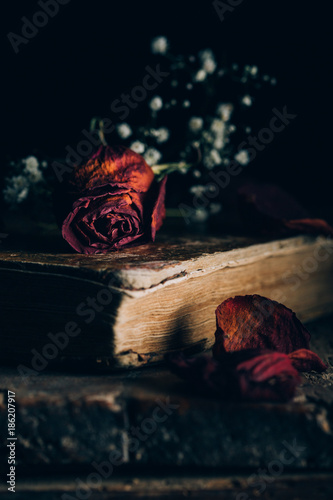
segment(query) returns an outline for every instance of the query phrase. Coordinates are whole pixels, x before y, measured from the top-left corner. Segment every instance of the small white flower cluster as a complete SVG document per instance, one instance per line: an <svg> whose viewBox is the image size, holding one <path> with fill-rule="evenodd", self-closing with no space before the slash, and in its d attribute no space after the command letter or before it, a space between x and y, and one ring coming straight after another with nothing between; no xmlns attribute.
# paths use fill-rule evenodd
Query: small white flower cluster
<svg viewBox="0 0 333 500"><path fill-rule="evenodd" d="M248 164L250 160L248 151L246 150L240 150L234 157L235 160L239 163L244 166Z"/></svg>
<svg viewBox="0 0 333 500"><path fill-rule="evenodd" d="M31 187L44 181L43 172L39 169L47 167L47 162L43 161L40 164L35 156L30 156L21 160L18 164L12 163L10 167L14 167L16 174L6 178L5 181L5 187L3 191L4 201L13 208L27 199Z"/></svg>
<svg viewBox="0 0 333 500"><path fill-rule="evenodd" d="M211 169L219 165L223 164L225 147L229 140L229 136L236 128L234 125L229 123L233 110L233 105L230 103L220 103L216 109L216 113L217 117L210 118L206 118L206 123L202 117L198 116L191 117L188 123L188 127L190 132L193 136L192 146L202 152L202 160L203 164L207 169ZM183 151L182 157L186 157L186 152Z"/></svg>
<svg viewBox="0 0 333 500"><path fill-rule="evenodd" d="M199 58L201 65L200 69L195 73L194 78L194 82L202 82L206 80L207 76L214 73L217 67L217 66L213 52L209 49L207 49L199 52Z"/></svg>
<svg viewBox="0 0 333 500"><path fill-rule="evenodd" d="M161 127L157 129L151 129L151 135L155 137L156 138L156 142L159 144L166 143L164 142L168 141L170 134L169 130L165 127Z"/></svg>
<svg viewBox="0 0 333 500"><path fill-rule="evenodd" d="M156 149L152 147L149 147L144 154L144 158L148 165L153 166L157 164L160 160L162 156L160 152Z"/></svg>
<svg viewBox="0 0 333 500"><path fill-rule="evenodd" d="M248 95L244 95L242 99L241 98L241 103L245 106L250 106L252 105L253 101L252 97Z"/></svg>
<svg viewBox="0 0 333 500"><path fill-rule="evenodd" d="M245 118L240 118L239 124L234 122L239 113L251 115L250 111L256 102L257 92L266 82L274 86L276 80L267 75L261 75L257 66L251 64L243 65L236 64L219 66L212 50L206 49L191 55L176 55L169 53L169 41L165 36L154 37L151 43L151 52L156 55L164 55L163 65L172 75L167 85L162 85L158 95L152 94L147 102L149 119L143 124L131 128L129 124L123 123L116 128L120 137L125 140L131 149L142 156L150 166L157 166L155 172L172 169L184 174L191 173L188 178L190 194L200 197L205 195L204 185L210 170L227 166L234 160L244 167L250 160L248 151L244 149L237 150L237 141L242 142L242 133L250 134L251 128ZM223 208L216 198L210 201L206 208L197 209L193 218L197 221L203 221L210 216L219 212ZM178 147L178 154L175 158L174 147Z"/></svg>
<svg viewBox="0 0 333 500"><path fill-rule="evenodd" d="M150 107L152 111L159 111L163 106L163 101L160 96L156 96L152 98L149 104Z"/></svg>
<svg viewBox="0 0 333 500"><path fill-rule="evenodd" d="M153 54L166 54L168 50L169 44L169 43L166 37L162 36L158 36L153 39L151 43L151 50Z"/></svg>
<svg viewBox="0 0 333 500"><path fill-rule="evenodd" d="M132 135L132 130L130 126L126 123L120 123L122 124L118 124L116 128L117 130L117 132L120 138L125 139L126 139Z"/></svg>
<svg viewBox="0 0 333 500"><path fill-rule="evenodd" d="M202 130L204 122L202 118L200 117L192 117L189 121L189 127L190 131L196 134Z"/></svg>

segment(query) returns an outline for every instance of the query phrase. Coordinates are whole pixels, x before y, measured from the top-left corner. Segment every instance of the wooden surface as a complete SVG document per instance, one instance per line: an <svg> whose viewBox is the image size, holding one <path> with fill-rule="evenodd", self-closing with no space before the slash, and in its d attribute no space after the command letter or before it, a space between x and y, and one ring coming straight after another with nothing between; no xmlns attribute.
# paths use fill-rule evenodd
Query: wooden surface
<svg viewBox="0 0 333 500"><path fill-rule="evenodd" d="M102 255L88 255L61 252L57 245L53 250L43 251L34 251L33 245L27 250L18 250L17 244L13 247L2 245L0 253L0 271L5 270L36 272L44 272L54 276L61 275L93 280L107 284L111 277L117 276L119 287L128 293L156 287L168 280L201 271L200 264L204 264L204 270L212 272L217 265L221 268L226 268L253 262L272 257L276 254L293 254L313 246L314 251L316 246L327 248L333 253L333 242L325 237L298 236L279 240L273 240L233 236L217 237L204 236L171 237L169 233L162 232L155 243L146 244Z"/></svg>
<svg viewBox="0 0 333 500"><path fill-rule="evenodd" d="M228 403L200 394L193 388L163 367L104 374L59 373L46 371L24 380L15 368L1 368L0 385L3 396L8 388L17 394L17 448L21 469L32 465L68 467L76 465L89 465L92 460L104 460L111 450L121 450L125 464L137 465L141 464L189 466L257 467L280 451L283 441L296 439L306 447L303 454L292 463L293 468L330 468L333 464L333 435L332 431L333 389L332 367L333 357L333 317L308 324L312 337L312 344L325 362L330 363L329 371L321 375L315 373L307 374L295 400L287 404L263 403ZM148 438L140 441L138 449L131 453L127 435L132 427L151 417L155 408L168 400L176 405ZM5 429L6 410L4 397L1 399L0 428Z"/></svg>
<svg viewBox="0 0 333 500"><path fill-rule="evenodd" d="M181 498L187 495L196 498L215 498L316 499L328 499L332 488L333 452L333 316L307 324L312 336L312 347L330 367L326 374L304 373L303 383L293 401L287 404L267 403L230 403L199 393L164 367L140 369L112 374L89 374L45 371L27 380L22 379L15 368L2 368L0 372L0 393L1 465L5 464L7 455L6 440L7 417L6 390L16 392L16 425L18 469L17 498L55 499L67 492L71 499L78 498L76 489L79 477L84 484L96 469L94 464L117 459L112 471L98 486L90 485L89 498L100 500L115 498ZM281 467L280 459L285 449L290 460ZM257 483L260 475L266 477L263 492ZM0 490L0 498L9 498L4 485ZM141 432L132 450L132 437L138 436L136 428ZM291 446L298 451L293 456L289 451ZM0 468L6 471L7 464Z"/></svg>
<svg viewBox="0 0 333 500"><path fill-rule="evenodd" d="M123 251L99 256L60 253L57 245L49 252L21 250L3 246L0 256L0 303L2 308L1 325L1 358L30 362L32 348L40 352L48 342L47 334L61 332L68 322L77 322L82 333L71 340L66 348L57 358L81 359L84 364L99 360L103 365L130 367L160 361L166 352L186 347L201 350L211 347L214 340L215 322L215 309L222 301L231 296L257 293L283 303L295 311L301 320L307 320L333 312L333 242L327 239L301 236L274 241L260 241L246 238L180 237L171 238L169 233L161 233L156 243L127 249ZM112 301L97 311L91 324L76 313L78 305L105 292L106 287L112 295Z"/></svg>
<svg viewBox="0 0 333 500"><path fill-rule="evenodd" d="M79 489L78 484L87 486L87 476L80 476L70 479L64 477L56 480L52 477L30 480L22 480L15 494L16 500L26 500L31 498L39 500L72 500L83 498L84 494L91 500L151 499L164 500L182 500L186 498L190 498L206 500L210 498L228 500L247 500L258 498L265 500L329 500L332 494L333 482L332 475L327 473L306 473L284 474L274 478L270 477L265 483L262 479L260 485L256 487L251 474L218 475L210 474L188 474L183 477L172 474L166 477L167 471L164 475L147 477L133 476L123 476L104 481L98 486L88 486L84 489ZM0 498L7 500L14 498L12 493L6 492L5 487L0 487Z"/></svg>

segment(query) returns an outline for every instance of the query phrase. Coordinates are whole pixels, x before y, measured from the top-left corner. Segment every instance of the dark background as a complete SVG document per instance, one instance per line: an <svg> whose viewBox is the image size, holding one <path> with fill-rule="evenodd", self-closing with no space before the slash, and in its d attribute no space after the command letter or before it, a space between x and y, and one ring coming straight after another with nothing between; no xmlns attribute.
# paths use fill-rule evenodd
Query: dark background
<svg viewBox="0 0 333 500"><path fill-rule="evenodd" d="M159 35L166 35L178 53L190 52L209 47L218 55L226 54L231 62L257 65L262 72L276 77L278 81L273 102L269 99L260 106L258 119L264 128L272 115L272 106L286 105L289 111L297 114L297 119L266 148L249 167L256 177L275 181L297 195L302 202L310 206L329 206L332 190L332 95L331 62L332 56L331 19L328 2L317 4L298 1L257 1L245 0L221 22L210 0L146 1L125 1L121 2L102 0L87 1L71 0L67 5L61 6L58 14L26 45L21 44L19 53L15 54L7 38L7 32L21 33L23 15L30 19L39 8L37 1L11 1L2 6L4 61L1 80L4 114L2 122L2 155L21 156L29 154L37 148L52 156L63 156L66 145L75 145L80 139L80 133L94 115L111 116L110 103L123 92L140 83L145 73L151 37Z"/></svg>

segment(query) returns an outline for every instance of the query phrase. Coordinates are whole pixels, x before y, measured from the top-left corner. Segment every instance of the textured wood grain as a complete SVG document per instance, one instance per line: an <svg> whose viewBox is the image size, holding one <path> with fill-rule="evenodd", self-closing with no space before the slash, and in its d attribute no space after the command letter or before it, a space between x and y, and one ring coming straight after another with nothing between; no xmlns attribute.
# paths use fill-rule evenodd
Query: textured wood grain
<svg viewBox="0 0 333 500"><path fill-rule="evenodd" d="M142 477L126 475L109 480L103 480L99 486L90 485L84 491L78 488L78 484L87 484L87 476L81 476L77 478L36 478L32 480L25 479L19 482L15 495L16 500L28 500L32 498L39 500L74 500L86 493L86 498L93 500L111 500L131 499L182 500L187 497L204 500L210 498L228 500L247 500L260 497L261 492L265 500L281 499L286 500L330 500L333 484L333 475L328 473L312 472L305 473L283 474L255 487L254 479L251 480L250 475L241 474L225 475L196 473L192 475L188 474L181 476L173 474L167 475L167 470L164 475ZM5 500L12 498L12 493L6 492L5 487L0 487L0 496Z"/></svg>
<svg viewBox="0 0 333 500"><path fill-rule="evenodd" d="M6 439L7 420L6 393L8 389L16 393L16 424L18 469L20 474L41 471L48 472L93 471L93 462L109 461L112 452L122 457L122 464L114 467L116 476L126 467L154 467L162 471L167 467L218 467L222 470L266 467L280 456L287 443L291 446L296 443L301 449L284 468L284 472L295 470L331 470L333 466L333 343L333 316L307 325L312 336L312 347L331 368L324 374L309 373L303 376L303 383L293 401L285 404L271 403L231 403L200 394L189 384L163 368L149 368L111 374L90 375L44 371L27 379L23 378L15 368L1 368L0 373L0 462L7 456Z"/></svg>
<svg viewBox="0 0 333 500"><path fill-rule="evenodd" d="M212 345L215 327L215 308L225 299L231 296L256 293L280 301L295 311L302 321L333 312L333 242L323 237L314 238L302 236L275 241L257 241L244 238L227 237L223 238L193 237L176 238L170 242L170 236L162 234L156 243L105 255L90 256L52 252L31 252L8 249L0 253L0 276L2 285L0 289L2 358L30 361L32 349L41 350L48 341L48 333L62 332L67 323L74 321L80 325L81 335L72 339L59 357L91 359L99 358L103 363L122 366L137 366L161 360L167 351L187 347L205 349ZM77 312L78 306L111 292L111 299L96 312L91 322L82 314Z"/></svg>

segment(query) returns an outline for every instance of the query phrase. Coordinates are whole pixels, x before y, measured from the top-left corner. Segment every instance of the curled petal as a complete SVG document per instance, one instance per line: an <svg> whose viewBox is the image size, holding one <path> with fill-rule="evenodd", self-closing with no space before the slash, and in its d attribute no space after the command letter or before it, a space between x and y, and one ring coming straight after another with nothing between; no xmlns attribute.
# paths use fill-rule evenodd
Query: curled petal
<svg viewBox="0 0 333 500"><path fill-rule="evenodd" d="M236 369L238 376L240 391L242 399L256 401L260 400L287 401L293 397L297 386L301 381L297 371L293 366L291 361L286 354L273 352L259 355L242 363L238 364Z"/></svg>
<svg viewBox="0 0 333 500"><path fill-rule="evenodd" d="M206 394L216 395L224 399L248 401L287 401L294 396L296 387L301 380L297 371L293 366L287 355L279 353L268 353L258 354L252 351L244 351L240 357L239 353L226 354L223 362L219 362L207 355L189 358L180 353L168 357L171 370L190 383L194 389Z"/></svg>
<svg viewBox="0 0 333 500"><path fill-rule="evenodd" d="M238 189L238 193L240 210L247 228L259 233L274 234L303 233L333 235L333 228L324 220L312 218L304 208L289 194L279 187L273 184L256 182L252 181L244 184Z"/></svg>
<svg viewBox="0 0 333 500"><path fill-rule="evenodd" d="M74 175L73 184L81 191L105 184L109 181L115 184L124 185L139 192L147 192L154 179L154 175L152 169L148 166L143 157L128 148L121 146L108 147L101 146L97 151L87 162L77 166L74 171Z"/></svg>
<svg viewBox="0 0 333 500"><path fill-rule="evenodd" d="M314 371L321 372L326 371L327 367L322 361L317 354L309 350L305 349L300 349L293 352L288 355L293 365L298 371L305 372Z"/></svg>
<svg viewBox="0 0 333 500"><path fill-rule="evenodd" d="M157 198L154 204L151 220L151 231L152 239L154 242L156 233L161 227L164 219L166 215L165 206L165 197L167 177L164 177L162 181L159 184L158 189L158 193Z"/></svg>

